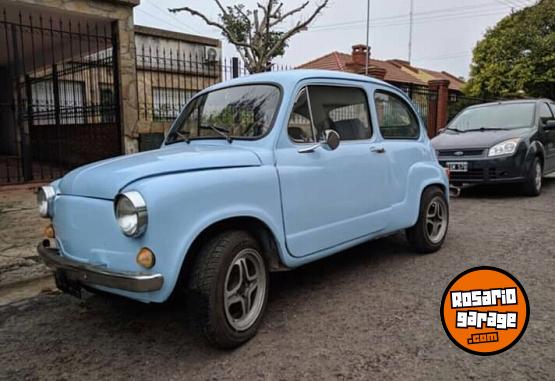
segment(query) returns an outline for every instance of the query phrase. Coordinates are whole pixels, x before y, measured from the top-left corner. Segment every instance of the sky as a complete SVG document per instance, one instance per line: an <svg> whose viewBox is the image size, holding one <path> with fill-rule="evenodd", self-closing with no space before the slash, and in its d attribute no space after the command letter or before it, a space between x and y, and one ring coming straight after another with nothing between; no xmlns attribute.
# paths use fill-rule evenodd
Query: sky
<svg viewBox="0 0 555 381"><path fill-rule="evenodd" d="M411 63L416 66L450 73L467 78L472 57L472 50L487 30L513 11L532 4L536 0L413 0L414 15ZM276 59L275 63L291 66L296 66L334 51L350 53L352 45L366 43L366 26L367 0L330 0L330 4L308 29L292 38L284 56ZM212 37L224 41L223 52L225 57L237 56L234 46L226 42L218 29L207 25L201 19L184 12L175 14L169 13L166 9L187 6L196 9L217 21L219 11L213 0L141 0L141 4L134 9L135 24ZM410 0L370 0L370 35L371 57L377 59L408 59L410 26ZM287 29L301 18L306 18L320 0L312 0L306 10L285 22L282 28ZM248 8L256 8L256 3L265 0L248 0L230 1L222 0L225 5L243 4ZM284 0L284 10L293 9L307 0Z"/></svg>

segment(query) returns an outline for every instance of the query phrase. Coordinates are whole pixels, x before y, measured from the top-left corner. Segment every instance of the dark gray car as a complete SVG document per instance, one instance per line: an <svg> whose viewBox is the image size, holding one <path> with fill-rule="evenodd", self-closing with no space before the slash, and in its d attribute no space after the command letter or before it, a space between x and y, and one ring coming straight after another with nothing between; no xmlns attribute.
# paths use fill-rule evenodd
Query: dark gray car
<svg viewBox="0 0 555 381"><path fill-rule="evenodd" d="M547 99L533 99L490 103L469 107L460 112L432 142L441 165L450 169L450 182L454 185L489 183L521 183L523 190L527 195L536 196L540 194L543 176L555 170L555 102Z"/></svg>

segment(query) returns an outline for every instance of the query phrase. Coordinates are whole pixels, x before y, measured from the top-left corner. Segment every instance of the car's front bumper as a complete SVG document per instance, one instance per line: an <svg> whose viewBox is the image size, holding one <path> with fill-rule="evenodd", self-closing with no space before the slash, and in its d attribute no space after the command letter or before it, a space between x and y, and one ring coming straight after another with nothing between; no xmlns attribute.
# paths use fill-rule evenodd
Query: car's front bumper
<svg viewBox="0 0 555 381"><path fill-rule="evenodd" d="M502 157L492 158L482 157L478 158L450 157L439 157L440 164L444 167L448 167L448 163L467 162L468 168L466 172L460 172L450 171L450 183L455 184L460 184L467 183L471 184L488 183L500 183L521 182L526 179L526 164L524 158L519 155L513 155Z"/></svg>
<svg viewBox="0 0 555 381"><path fill-rule="evenodd" d="M133 272L119 272L111 271L103 267L83 263L61 256L58 249L50 247L49 241L45 240L39 244L37 249L39 254L47 265L63 275L63 277L74 283L87 286L98 286L134 292L146 292L157 291L162 288L164 281L164 277L160 274L143 273Z"/></svg>

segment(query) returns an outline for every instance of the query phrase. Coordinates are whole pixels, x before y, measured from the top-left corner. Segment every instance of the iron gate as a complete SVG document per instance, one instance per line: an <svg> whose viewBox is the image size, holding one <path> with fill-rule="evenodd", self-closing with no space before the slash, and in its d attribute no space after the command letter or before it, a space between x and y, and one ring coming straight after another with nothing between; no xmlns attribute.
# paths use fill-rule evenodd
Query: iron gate
<svg viewBox="0 0 555 381"><path fill-rule="evenodd" d="M117 35L110 21L95 21L58 14L43 14L31 9L24 11L7 8L2 11L0 23L0 109L1 114L0 135L0 184L37 180L49 180L62 176L65 172L83 164L121 154L121 145L117 61L116 57Z"/></svg>

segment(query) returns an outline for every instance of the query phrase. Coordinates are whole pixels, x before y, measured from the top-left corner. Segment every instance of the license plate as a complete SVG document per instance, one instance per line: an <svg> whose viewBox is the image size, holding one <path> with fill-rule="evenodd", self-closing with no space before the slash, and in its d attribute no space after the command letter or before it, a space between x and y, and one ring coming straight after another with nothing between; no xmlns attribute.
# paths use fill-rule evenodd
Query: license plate
<svg viewBox="0 0 555 381"><path fill-rule="evenodd" d="M468 162L447 162L446 164L450 171L453 172L467 172L468 170Z"/></svg>

